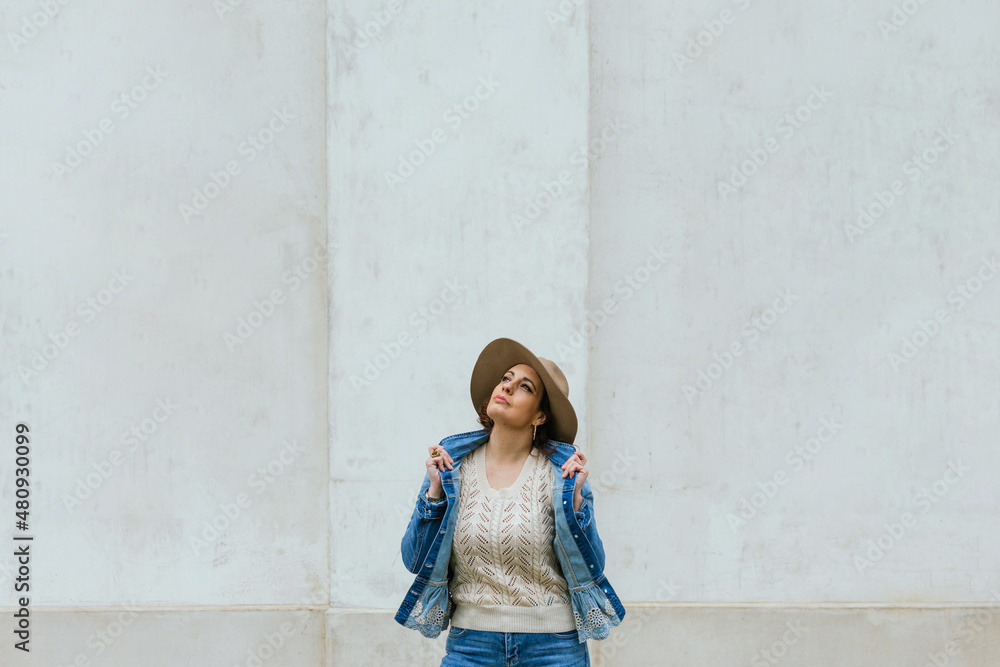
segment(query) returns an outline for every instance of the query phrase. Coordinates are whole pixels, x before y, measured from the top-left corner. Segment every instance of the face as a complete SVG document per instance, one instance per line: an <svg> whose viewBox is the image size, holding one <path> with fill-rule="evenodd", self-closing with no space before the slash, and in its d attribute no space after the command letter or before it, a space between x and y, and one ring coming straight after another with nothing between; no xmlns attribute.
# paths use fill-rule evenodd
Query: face
<svg viewBox="0 0 1000 667"><path fill-rule="evenodd" d="M539 408L544 392L544 387L538 374L527 364L518 364L509 369L494 389L487 410L487 415L497 423L501 423L516 428L529 428L533 425L540 425L546 421L545 414Z"/></svg>

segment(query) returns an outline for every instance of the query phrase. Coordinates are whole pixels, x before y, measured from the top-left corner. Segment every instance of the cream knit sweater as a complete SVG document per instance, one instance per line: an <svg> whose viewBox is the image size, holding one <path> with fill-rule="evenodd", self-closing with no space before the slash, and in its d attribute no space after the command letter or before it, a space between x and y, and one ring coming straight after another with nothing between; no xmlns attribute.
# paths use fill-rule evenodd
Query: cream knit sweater
<svg viewBox="0 0 1000 667"><path fill-rule="evenodd" d="M547 457L533 448L516 481L506 489L494 490L488 482L485 470L485 447L481 446L466 455L459 470L461 481L459 504L450 562L455 570L449 585L455 607L450 623L456 627L499 632L562 632L576 629L567 584L553 550L554 524L552 501L555 473Z"/></svg>

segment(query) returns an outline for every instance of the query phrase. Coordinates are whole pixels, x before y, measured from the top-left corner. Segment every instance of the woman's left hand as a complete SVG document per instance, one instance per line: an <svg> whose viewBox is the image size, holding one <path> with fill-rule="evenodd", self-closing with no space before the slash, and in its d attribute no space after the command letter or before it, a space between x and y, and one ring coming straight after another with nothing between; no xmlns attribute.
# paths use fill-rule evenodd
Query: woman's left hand
<svg viewBox="0 0 1000 667"><path fill-rule="evenodd" d="M584 466L587 460L581 452L577 451L563 465L563 478L575 475L574 502L574 511L578 511L582 501L582 487L587 478L589 472Z"/></svg>
<svg viewBox="0 0 1000 667"><path fill-rule="evenodd" d="M582 487L587 478L589 471L584 467L586 463L587 459L581 452L577 451L562 465L563 471L562 477L565 479L568 476L575 476L575 484L573 500L574 511L578 511L583 502L582 493Z"/></svg>

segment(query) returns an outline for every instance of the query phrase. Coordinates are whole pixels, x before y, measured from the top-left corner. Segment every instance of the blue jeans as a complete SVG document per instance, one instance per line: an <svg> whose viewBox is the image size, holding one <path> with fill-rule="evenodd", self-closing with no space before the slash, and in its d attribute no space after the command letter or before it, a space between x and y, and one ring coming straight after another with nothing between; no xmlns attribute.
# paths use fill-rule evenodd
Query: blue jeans
<svg viewBox="0 0 1000 667"><path fill-rule="evenodd" d="M587 643L579 642L576 631L552 633L509 633L473 630L451 626L446 642L446 654L439 667L512 667L516 665L522 667L591 667Z"/></svg>

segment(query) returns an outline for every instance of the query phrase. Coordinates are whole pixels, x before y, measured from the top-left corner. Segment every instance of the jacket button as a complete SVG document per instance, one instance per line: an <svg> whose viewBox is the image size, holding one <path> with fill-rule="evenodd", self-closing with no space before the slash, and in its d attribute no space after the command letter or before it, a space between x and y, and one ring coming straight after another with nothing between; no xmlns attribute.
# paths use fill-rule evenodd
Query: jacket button
<svg viewBox="0 0 1000 667"><path fill-rule="evenodd" d="M590 568L592 568L595 566L592 564L591 563Z"/></svg>
<svg viewBox="0 0 1000 667"><path fill-rule="evenodd" d="M567 501L564 500L564 504L567 504Z"/></svg>
<svg viewBox="0 0 1000 667"><path fill-rule="evenodd" d="M574 534L574 538L576 538L579 536L576 534Z"/></svg>

